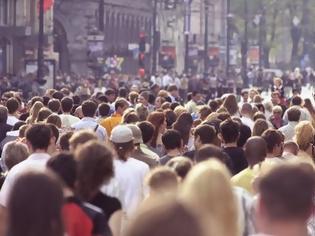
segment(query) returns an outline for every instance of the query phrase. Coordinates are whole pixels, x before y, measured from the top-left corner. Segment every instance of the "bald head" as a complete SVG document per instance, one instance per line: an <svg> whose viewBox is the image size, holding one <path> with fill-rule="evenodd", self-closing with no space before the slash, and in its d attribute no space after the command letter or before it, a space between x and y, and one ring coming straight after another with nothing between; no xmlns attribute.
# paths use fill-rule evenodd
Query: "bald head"
<svg viewBox="0 0 315 236"><path fill-rule="evenodd" d="M252 167L257 164L263 161L265 158L267 154L267 145L264 139L260 137L256 136L248 139L245 145L245 155L247 160L250 167Z"/></svg>

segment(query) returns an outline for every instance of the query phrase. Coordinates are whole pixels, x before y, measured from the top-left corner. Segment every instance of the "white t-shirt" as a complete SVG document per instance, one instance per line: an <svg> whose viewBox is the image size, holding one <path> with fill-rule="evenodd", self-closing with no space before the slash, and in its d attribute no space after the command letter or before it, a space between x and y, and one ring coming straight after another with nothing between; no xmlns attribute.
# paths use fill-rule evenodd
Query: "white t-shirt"
<svg viewBox="0 0 315 236"><path fill-rule="evenodd" d="M70 127L81 120L77 117L73 116L70 114L60 114L59 116L61 120L62 124L62 127L65 128L72 128Z"/></svg>
<svg viewBox="0 0 315 236"><path fill-rule="evenodd" d="M18 122L19 122L19 119L14 116L10 115L8 115L7 119L7 123L8 125L13 126Z"/></svg>
<svg viewBox="0 0 315 236"><path fill-rule="evenodd" d="M50 157L49 154L45 153L35 153L33 154L32 154L25 160L16 165L9 171L7 176L4 182L0 192L0 205L7 207L10 192L15 182L21 175L26 173L29 171L44 171L46 168L46 164Z"/></svg>
<svg viewBox="0 0 315 236"><path fill-rule="evenodd" d="M145 196L144 185L144 179L149 171L149 166L143 162L137 160L133 158L128 158L126 162L119 160L114 160L114 167L115 175L109 184L105 185L101 188L101 192L110 196L118 198L121 202L123 211L126 212L128 219L137 208Z"/></svg>

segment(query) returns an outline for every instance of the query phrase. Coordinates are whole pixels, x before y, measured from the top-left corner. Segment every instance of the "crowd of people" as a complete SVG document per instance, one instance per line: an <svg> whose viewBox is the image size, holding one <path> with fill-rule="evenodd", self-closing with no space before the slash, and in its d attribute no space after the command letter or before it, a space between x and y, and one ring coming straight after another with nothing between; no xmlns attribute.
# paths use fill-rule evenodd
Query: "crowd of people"
<svg viewBox="0 0 315 236"><path fill-rule="evenodd" d="M0 125L1 176L0 181L0 236L126 236L248 236L252 235L301 236L315 235L315 110L312 98L302 99L297 88L289 98L284 91L284 84L282 78L275 78L270 97L262 97L261 90L254 87L241 90L239 95L215 89L206 91L203 87L195 87L194 81L175 78L166 73L163 77L155 76L150 82L133 84L120 83L113 79L108 84L91 87L69 87L66 82L56 89L49 89L39 96L34 96L27 100L21 93L7 89L1 94Z"/></svg>

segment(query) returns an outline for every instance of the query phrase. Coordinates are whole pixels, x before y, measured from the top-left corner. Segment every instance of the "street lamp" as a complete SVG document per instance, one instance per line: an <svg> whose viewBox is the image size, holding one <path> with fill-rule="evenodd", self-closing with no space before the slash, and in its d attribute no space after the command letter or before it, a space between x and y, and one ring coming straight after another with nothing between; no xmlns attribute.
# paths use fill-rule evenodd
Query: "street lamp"
<svg viewBox="0 0 315 236"><path fill-rule="evenodd" d="M185 67L184 69L186 73L188 72L189 64L189 41L190 27L191 9L191 1L193 0L184 0L185 6L185 18L184 25L185 43Z"/></svg>
<svg viewBox="0 0 315 236"><path fill-rule="evenodd" d="M44 63L44 0L40 0L39 3L39 27L38 42L38 46L37 65L37 81L38 83L42 83L44 75L43 71Z"/></svg>
<svg viewBox="0 0 315 236"><path fill-rule="evenodd" d="M242 75L245 87L248 87L248 83L247 68L248 50L248 0L244 0L244 11L245 15L244 26L244 36L242 44L242 49L241 47L242 53Z"/></svg>
<svg viewBox="0 0 315 236"><path fill-rule="evenodd" d="M209 9L209 0L205 0L205 27L204 44L204 68L205 76L208 72L208 63L209 59L208 52L208 33Z"/></svg>

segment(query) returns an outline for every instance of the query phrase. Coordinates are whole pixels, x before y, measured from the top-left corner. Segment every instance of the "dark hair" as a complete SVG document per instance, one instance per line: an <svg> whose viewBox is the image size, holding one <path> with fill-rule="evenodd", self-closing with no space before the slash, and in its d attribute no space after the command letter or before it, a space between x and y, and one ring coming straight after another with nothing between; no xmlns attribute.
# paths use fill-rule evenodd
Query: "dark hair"
<svg viewBox="0 0 315 236"><path fill-rule="evenodd" d="M124 87L120 87L118 91L118 95L119 97L126 98L128 94L127 89Z"/></svg>
<svg viewBox="0 0 315 236"><path fill-rule="evenodd" d="M62 122L61 119L57 114L53 113L54 114L49 115L46 120L47 125L48 124L52 124L59 128L63 127L62 126Z"/></svg>
<svg viewBox="0 0 315 236"><path fill-rule="evenodd" d="M61 185L55 177L51 174L36 172L27 172L17 179L11 192L8 204L8 231L10 236L58 236L63 236L64 234L63 226L62 209L64 199Z"/></svg>
<svg viewBox="0 0 315 236"><path fill-rule="evenodd" d="M176 85L169 85L167 89L168 92L177 91L178 89Z"/></svg>
<svg viewBox="0 0 315 236"><path fill-rule="evenodd" d="M214 144L216 138L216 136L217 138L215 129L211 126L207 124L205 124L197 126L194 132L195 140L198 136L199 137L202 144Z"/></svg>
<svg viewBox="0 0 315 236"><path fill-rule="evenodd" d="M102 118L103 117L109 116L110 112L110 106L106 103L101 103L100 105L99 103L98 110L99 114Z"/></svg>
<svg viewBox="0 0 315 236"><path fill-rule="evenodd" d="M8 110L8 113L11 114L15 113L18 109L19 107L19 103L17 99L13 97L12 97L8 99L6 103L6 106Z"/></svg>
<svg viewBox="0 0 315 236"><path fill-rule="evenodd" d="M211 108L208 106L204 106L199 110L200 118L201 120L205 120L212 112Z"/></svg>
<svg viewBox="0 0 315 236"><path fill-rule="evenodd" d="M248 139L250 138L252 134L251 130L247 125L241 124L240 127L240 134L237 142L237 146L239 147L243 147Z"/></svg>
<svg viewBox="0 0 315 236"><path fill-rule="evenodd" d="M177 119L177 117L173 110L169 109L168 109L164 111L165 118L166 118L167 127L169 130L176 121Z"/></svg>
<svg viewBox="0 0 315 236"><path fill-rule="evenodd" d="M75 95L72 97L74 105L79 105L81 102L81 100L79 96L77 95Z"/></svg>
<svg viewBox="0 0 315 236"><path fill-rule="evenodd" d="M26 139L31 145L34 150L39 149L47 150L50 143L51 137L52 137L52 133L51 129L48 125L44 124L35 124L31 126L31 127L27 129L26 134Z"/></svg>
<svg viewBox="0 0 315 236"><path fill-rule="evenodd" d="M61 101L61 105L62 111L66 113L70 113L72 111L73 105L73 99L70 97L64 97Z"/></svg>
<svg viewBox="0 0 315 236"><path fill-rule="evenodd" d="M30 103L31 101L31 105L32 107L35 103L36 102L38 101L42 103L44 102L42 97L37 96L33 96L35 97L32 97Z"/></svg>
<svg viewBox="0 0 315 236"><path fill-rule="evenodd" d="M116 92L112 89L107 89L105 93L105 96L116 95Z"/></svg>
<svg viewBox="0 0 315 236"><path fill-rule="evenodd" d="M70 149L70 141L69 141L73 134L73 132L71 131L66 133L65 133L60 136L59 143L61 150L65 151L69 151Z"/></svg>
<svg viewBox="0 0 315 236"><path fill-rule="evenodd" d="M76 157L78 167L77 172L78 176L77 181L78 179L77 190L78 194L82 199L86 201L91 200L98 191L101 185L105 183L110 180L114 174L113 157L112 152L103 144L97 141L91 141L79 147L75 154L75 159Z"/></svg>
<svg viewBox="0 0 315 236"><path fill-rule="evenodd" d="M45 107L43 107L39 110L36 120L36 122L41 122L48 118L50 114L51 116L52 112L50 109L49 109Z"/></svg>
<svg viewBox="0 0 315 236"><path fill-rule="evenodd" d="M209 104L209 108L210 107L212 112L216 112L218 110L219 106L218 102L214 100L210 100L208 104Z"/></svg>
<svg viewBox="0 0 315 236"><path fill-rule="evenodd" d="M42 102L44 106L48 106L49 100L50 102L50 97L46 96L43 96L42 98L43 102Z"/></svg>
<svg viewBox="0 0 315 236"><path fill-rule="evenodd" d="M182 146L182 138L180 132L179 132L176 130L167 130L162 136L162 142L166 150L171 150L179 148L183 147Z"/></svg>
<svg viewBox="0 0 315 236"><path fill-rule="evenodd" d="M230 143L237 142L238 139L240 134L240 126L237 122L230 119L223 121L220 125L220 132L225 143Z"/></svg>
<svg viewBox="0 0 315 236"><path fill-rule="evenodd" d="M63 99L64 95L62 92L58 91L57 91L53 93L52 96L54 99L58 99L59 101Z"/></svg>
<svg viewBox="0 0 315 236"><path fill-rule="evenodd" d="M20 121L16 122L12 128L12 132L13 131L19 130L21 126L25 125L27 124L23 121Z"/></svg>
<svg viewBox="0 0 315 236"><path fill-rule="evenodd" d="M280 131L273 129L267 129L262 135L262 139L263 137L267 144L268 153L269 152L270 154L273 150L275 146L279 145L283 142L283 138L281 133L280 132Z"/></svg>
<svg viewBox="0 0 315 236"><path fill-rule="evenodd" d="M53 112L58 113L60 110L61 104L59 100L57 99L51 99L48 103L48 108Z"/></svg>
<svg viewBox="0 0 315 236"><path fill-rule="evenodd" d="M302 164L298 165L281 165L274 168L261 179L258 186L261 199L266 212L270 220L280 221L301 220L306 222L310 215L313 209L313 204L315 189L315 174L313 169L306 164Z"/></svg>
<svg viewBox="0 0 315 236"><path fill-rule="evenodd" d="M59 138L59 131L57 127L53 124L47 124L51 131L52 136L55 137L55 142L57 142Z"/></svg>
<svg viewBox="0 0 315 236"><path fill-rule="evenodd" d="M171 102L170 109L174 111L177 106L179 106L181 105L177 102L173 102L172 104Z"/></svg>
<svg viewBox="0 0 315 236"><path fill-rule="evenodd" d="M303 101L301 97L299 96L294 96L291 101L292 106L301 106Z"/></svg>
<svg viewBox="0 0 315 236"><path fill-rule="evenodd" d="M4 106L0 105L0 123L5 123L7 122L8 114L8 109Z"/></svg>
<svg viewBox="0 0 315 236"><path fill-rule="evenodd" d="M177 175L183 179L186 177L189 172L193 167L193 163L189 158L183 157L174 157L166 163L166 167L167 166L173 169L177 174Z"/></svg>
<svg viewBox="0 0 315 236"><path fill-rule="evenodd" d="M252 136L261 136L264 132L265 131L269 128L267 121L263 119L257 119L254 124Z"/></svg>
<svg viewBox="0 0 315 236"><path fill-rule="evenodd" d="M195 156L194 158L197 163L204 161L206 161L212 158L214 158L220 161L224 164L226 165L229 170L232 170L232 163L230 157L220 148L212 144L205 144L207 145L203 145L200 149L196 151Z"/></svg>
<svg viewBox="0 0 315 236"><path fill-rule="evenodd" d="M183 145L187 145L190 137L192 125L193 125L193 121L192 117L190 113L184 112L179 116L177 120L173 125L173 129L177 130L180 133L183 140Z"/></svg>
<svg viewBox="0 0 315 236"><path fill-rule="evenodd" d="M63 152L56 155L49 159L47 163L47 167L52 170L55 174L59 176L66 186L74 190L76 180L77 176L77 165L73 155L70 153Z"/></svg>
<svg viewBox="0 0 315 236"><path fill-rule="evenodd" d="M157 137L158 139L159 131L161 126L164 122L165 120L165 116L163 112L154 112L150 113L147 119L149 122L153 124L154 128L154 133L151 142L152 147L156 148Z"/></svg>
<svg viewBox="0 0 315 236"><path fill-rule="evenodd" d="M294 106L290 108L287 111L288 121L294 122L298 122L300 120L301 112L299 108L300 107Z"/></svg>
<svg viewBox="0 0 315 236"><path fill-rule="evenodd" d="M97 109L97 105L94 101L90 100L89 100L82 102L82 112L85 117L94 117L95 114Z"/></svg>
<svg viewBox="0 0 315 236"><path fill-rule="evenodd" d="M132 124L137 122L141 120L139 119L138 115L134 112L129 112L128 114L124 115L124 123L127 124Z"/></svg>
<svg viewBox="0 0 315 236"><path fill-rule="evenodd" d="M146 121L142 121L142 122L137 123L137 125L140 129L142 134L143 141L145 144L149 142L152 138L154 133L154 127L151 122Z"/></svg>

